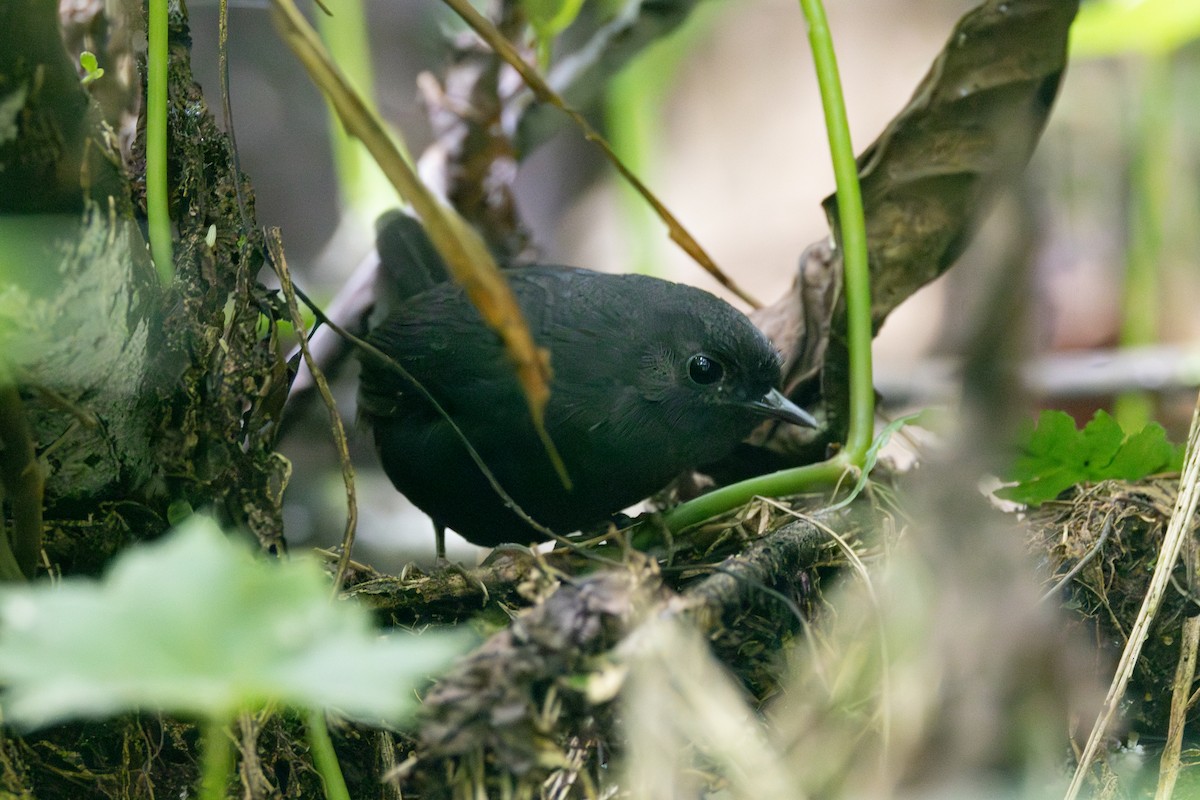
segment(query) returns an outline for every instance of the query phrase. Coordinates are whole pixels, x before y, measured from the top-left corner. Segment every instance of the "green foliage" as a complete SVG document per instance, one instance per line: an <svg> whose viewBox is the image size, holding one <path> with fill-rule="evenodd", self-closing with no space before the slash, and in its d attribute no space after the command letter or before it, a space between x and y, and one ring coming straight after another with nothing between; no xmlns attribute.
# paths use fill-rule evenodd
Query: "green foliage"
<svg viewBox="0 0 1200 800"><path fill-rule="evenodd" d="M583 0L521 0L521 4L537 40L538 68L544 71L550 67L551 55L555 38L564 31L576 20L583 6Z"/></svg>
<svg viewBox="0 0 1200 800"><path fill-rule="evenodd" d="M271 703L304 708L329 708L367 722L402 720L415 703L414 689L460 649L461 637L439 634L378 636L365 609L352 603L331 601L329 581L316 561L300 557L284 563L267 563L224 535L213 521L195 517L161 541L133 549L118 559L102 581L69 578L59 583L4 590L0 595L0 678L4 721L32 727L74 718L101 717L144 707L217 720Z"/></svg>
<svg viewBox="0 0 1200 800"><path fill-rule="evenodd" d="M1200 36L1200 0L1142 0L1136 3L1125 0L1099 0L1082 5L1071 32L1071 57L1106 57L1131 53L1160 54L1172 52Z"/></svg>
<svg viewBox="0 0 1200 800"><path fill-rule="evenodd" d="M1184 447L1171 445L1162 426L1152 423L1128 436L1111 415L1101 409L1083 429L1077 430L1071 417L1062 411L1042 411L1035 429L1032 425L1024 432L1021 452L1008 478L1017 484L996 492L999 497L1028 505L1037 505L1057 497L1064 490L1080 482L1110 479L1138 480L1156 472L1180 469Z"/></svg>

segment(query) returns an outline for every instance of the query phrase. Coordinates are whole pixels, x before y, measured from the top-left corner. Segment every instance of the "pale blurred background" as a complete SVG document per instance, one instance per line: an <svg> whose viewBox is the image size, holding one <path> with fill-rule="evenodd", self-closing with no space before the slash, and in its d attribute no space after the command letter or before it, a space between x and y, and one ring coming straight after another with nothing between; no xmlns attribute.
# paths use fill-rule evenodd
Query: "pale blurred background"
<svg viewBox="0 0 1200 800"><path fill-rule="evenodd" d="M1171 165L1163 193L1160 333L1163 341L1185 344L1197 341L1197 192L1200 109L1186 98L1196 97L1199 49L1186 45L1167 59L1099 58L1073 64L1018 201L1002 205L977 243L947 277L922 291L890 317L875 345L880 387L923 395L913 381L931 357L953 354L971 320L973 293L989 267L1004 261L992 245L1021 214L1036 232L1033 344L1038 353L1112 346L1118 341L1131 186L1143 135L1136 122L1151 86L1168 86L1153 108L1164 116L1157 150ZM685 31L671 87L645 126L653 133L641 175L722 266L757 297L769 303L787 289L800 251L828 233L820 202L834 187L804 20L796 0L710 0ZM342 220L323 101L274 33L264 5L232 5L230 55L234 118L242 166L255 184L259 224L281 226L291 268L312 297L328 300L371 247L371 219ZM649 262L664 277L717 289L660 231L631 215L629 200L576 130L567 128L525 161L518 183L520 207L545 260L621 272ZM976 4L959 0L827 0L856 149L861 151L901 109L963 13ZM377 103L418 154L430 136L415 84L418 71L440 67L440 26L450 13L436 0L366 0ZM369 435L358 429L353 437L361 516L356 558L388 568L405 559L431 560L433 539L428 522L395 492L377 467ZM281 444L296 466L286 505L287 535L294 546L334 542L340 537L345 502L328 437L315 426ZM216 3L190 3L195 67L213 107L217 108ZM1163 393L1157 415L1179 440L1192 401L1186 392ZM354 380L344 374L337 393L343 416L353 424ZM476 548L450 542L450 558L472 559ZM1085 418L1106 397L1071 408Z"/></svg>

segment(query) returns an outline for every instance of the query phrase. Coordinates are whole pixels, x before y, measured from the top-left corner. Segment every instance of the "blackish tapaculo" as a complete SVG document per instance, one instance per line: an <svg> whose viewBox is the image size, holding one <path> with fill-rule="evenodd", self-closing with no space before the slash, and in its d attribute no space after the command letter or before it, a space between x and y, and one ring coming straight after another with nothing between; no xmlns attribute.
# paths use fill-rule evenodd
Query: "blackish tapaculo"
<svg viewBox="0 0 1200 800"><path fill-rule="evenodd" d="M561 534L594 524L659 490L684 471L722 458L767 417L813 427L813 419L774 388L780 377L779 357L768 340L740 311L703 290L646 276L608 274L561 266L529 266L505 271L537 344L548 351L553 375L545 425L565 464L573 488L565 489L534 429L524 397L497 334L487 328L459 286L443 280L404 300L367 339L402 365L440 402L507 492L531 518ZM363 357L359 412L372 426L383 468L395 486L439 525L450 527L475 544L526 543L544 538L505 506L472 459L449 423L395 371L368 355Z"/></svg>

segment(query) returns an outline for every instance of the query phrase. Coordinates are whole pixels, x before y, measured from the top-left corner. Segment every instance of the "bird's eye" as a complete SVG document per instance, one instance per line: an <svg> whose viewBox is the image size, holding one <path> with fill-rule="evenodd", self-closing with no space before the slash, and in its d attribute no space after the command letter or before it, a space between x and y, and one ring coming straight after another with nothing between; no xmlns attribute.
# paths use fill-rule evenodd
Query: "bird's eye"
<svg viewBox="0 0 1200 800"><path fill-rule="evenodd" d="M688 373L691 380L700 385L709 385L722 380L724 369L720 362L713 358L704 354L695 354L688 361Z"/></svg>

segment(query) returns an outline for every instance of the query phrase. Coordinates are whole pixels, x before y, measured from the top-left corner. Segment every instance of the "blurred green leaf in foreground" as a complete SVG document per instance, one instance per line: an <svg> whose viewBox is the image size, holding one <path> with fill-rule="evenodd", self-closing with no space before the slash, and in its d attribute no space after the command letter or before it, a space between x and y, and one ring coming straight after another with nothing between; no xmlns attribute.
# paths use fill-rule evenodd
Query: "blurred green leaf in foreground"
<svg viewBox="0 0 1200 800"><path fill-rule="evenodd" d="M275 703L291 707L328 709L365 722L401 721L413 708L416 688L463 647L462 637L445 634L377 634L365 608L330 599L330 583L315 560L300 557L284 563L266 563L229 538L209 519L194 517L159 542L134 548L118 559L102 581L78 578L0 592L0 696L5 722L34 727L75 718L96 718L144 708L223 721L240 711Z"/></svg>

